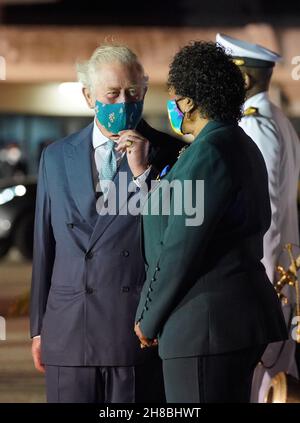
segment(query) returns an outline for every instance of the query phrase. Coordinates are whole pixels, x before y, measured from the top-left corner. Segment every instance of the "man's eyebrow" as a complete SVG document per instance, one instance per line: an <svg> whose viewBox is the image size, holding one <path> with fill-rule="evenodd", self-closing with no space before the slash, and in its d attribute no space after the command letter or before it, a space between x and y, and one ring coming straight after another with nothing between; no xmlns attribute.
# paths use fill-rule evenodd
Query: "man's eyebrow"
<svg viewBox="0 0 300 423"><path fill-rule="evenodd" d="M137 88L141 85L139 84L133 84L127 87L126 88L126 89ZM110 86L112 87L107 87L107 90L121 90L121 87L117 87L117 86L114 87Z"/></svg>

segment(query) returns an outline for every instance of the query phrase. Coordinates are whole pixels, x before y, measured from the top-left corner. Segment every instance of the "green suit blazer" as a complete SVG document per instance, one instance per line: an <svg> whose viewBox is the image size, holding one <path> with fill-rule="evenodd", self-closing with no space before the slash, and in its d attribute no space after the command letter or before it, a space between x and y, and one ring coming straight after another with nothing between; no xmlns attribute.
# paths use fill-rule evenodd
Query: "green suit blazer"
<svg viewBox="0 0 300 423"><path fill-rule="evenodd" d="M151 339L158 337L160 355L163 359L224 353L257 345L286 339L287 332L279 301L261 262L263 255L263 237L270 225L271 214L266 167L262 155L254 142L237 125L211 121L206 125L192 144L181 155L170 171L150 193L143 209L143 249L147 273L136 315L144 335ZM195 219L191 225L193 206Z"/></svg>

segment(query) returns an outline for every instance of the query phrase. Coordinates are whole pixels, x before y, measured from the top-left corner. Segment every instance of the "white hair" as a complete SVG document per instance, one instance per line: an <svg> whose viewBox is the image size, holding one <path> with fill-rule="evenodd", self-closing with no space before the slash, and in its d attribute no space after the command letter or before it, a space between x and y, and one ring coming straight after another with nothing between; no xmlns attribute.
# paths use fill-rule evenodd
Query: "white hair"
<svg viewBox="0 0 300 423"><path fill-rule="evenodd" d="M116 62L128 65L136 66L138 71L141 72L142 78L142 84L146 87L148 83L148 78L145 74L143 66L139 61L135 53L126 46L125 45L109 44L102 44L93 53L89 60L83 62L77 63L76 67L78 80L82 85L90 90L92 93L97 82L97 72L102 64Z"/></svg>

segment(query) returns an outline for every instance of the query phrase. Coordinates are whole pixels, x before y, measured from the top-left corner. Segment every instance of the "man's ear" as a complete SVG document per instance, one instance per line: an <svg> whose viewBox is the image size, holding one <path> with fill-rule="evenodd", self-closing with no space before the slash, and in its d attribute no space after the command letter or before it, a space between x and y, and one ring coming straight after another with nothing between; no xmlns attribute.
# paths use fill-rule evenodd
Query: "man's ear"
<svg viewBox="0 0 300 423"><path fill-rule="evenodd" d="M89 107L89 108L93 109L95 107L95 103L93 98L88 88L84 87L82 88L82 92Z"/></svg>

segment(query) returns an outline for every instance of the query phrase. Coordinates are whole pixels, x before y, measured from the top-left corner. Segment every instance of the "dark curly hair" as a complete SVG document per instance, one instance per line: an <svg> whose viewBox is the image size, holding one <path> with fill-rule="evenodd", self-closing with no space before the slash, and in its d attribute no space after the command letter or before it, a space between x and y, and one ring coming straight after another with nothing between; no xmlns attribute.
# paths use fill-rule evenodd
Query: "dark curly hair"
<svg viewBox="0 0 300 423"><path fill-rule="evenodd" d="M176 94L182 96L187 97L193 100L204 118L226 122L237 122L242 117L242 106L245 100L245 83L241 72L237 65L235 65L228 54L226 54L223 48L211 42L198 41L194 41L182 48L175 56L170 66L168 81L168 87L174 89Z"/></svg>

